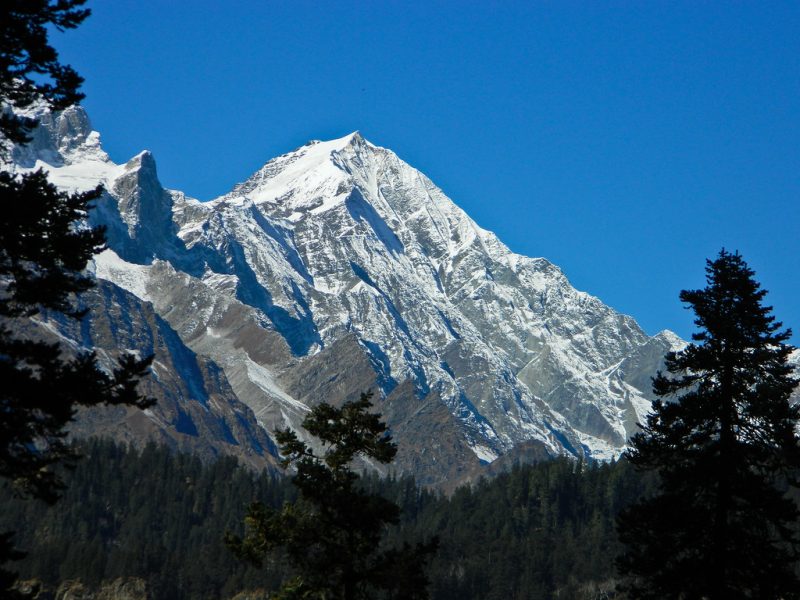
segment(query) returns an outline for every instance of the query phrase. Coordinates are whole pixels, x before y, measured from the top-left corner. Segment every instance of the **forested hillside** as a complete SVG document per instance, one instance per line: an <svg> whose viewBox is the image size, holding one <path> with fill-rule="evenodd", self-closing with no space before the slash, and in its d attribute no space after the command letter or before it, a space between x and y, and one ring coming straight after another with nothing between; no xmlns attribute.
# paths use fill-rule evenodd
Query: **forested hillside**
<svg viewBox="0 0 800 600"><path fill-rule="evenodd" d="M159 599L228 598L243 590L274 589L287 571L280 559L258 570L237 561L222 543L226 531L239 532L248 503L255 498L276 507L296 494L287 479L254 474L227 457L211 464L152 445L139 452L105 441L94 441L82 449L87 458L66 475L68 486L61 501L52 507L14 498L5 487L0 497L0 529L18 530L16 545L29 553L17 566L22 578L38 578L50 585L76 578L91 586L122 576L145 578L149 597ZM387 535L387 544L439 537L441 547L429 566L433 599L579 598L614 579L614 559L619 550L613 520L620 509L652 488L652 481L646 481L625 463L586 465L563 459L522 467L446 497L420 489L411 479L368 479L364 482L402 506L403 521Z"/></svg>

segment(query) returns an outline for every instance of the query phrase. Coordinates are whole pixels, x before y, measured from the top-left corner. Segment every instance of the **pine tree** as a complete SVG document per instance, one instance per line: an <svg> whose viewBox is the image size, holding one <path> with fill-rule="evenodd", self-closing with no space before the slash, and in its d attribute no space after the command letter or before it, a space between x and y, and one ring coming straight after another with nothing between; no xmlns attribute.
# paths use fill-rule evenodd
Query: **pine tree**
<svg viewBox="0 0 800 600"><path fill-rule="evenodd" d="M20 492L51 502L57 498L62 485L52 466L76 457L65 443L65 427L73 418L78 405L125 404L144 408L154 401L137 394L136 387L151 361L124 354L112 374L101 368L92 352L70 355L58 344L48 344L21 333L42 309L62 312L67 318L80 319L87 313L79 309L74 295L92 288L95 281L83 272L89 258L104 247L104 229L88 227L87 217L92 201L98 198L102 190L71 194L58 191L41 171L17 176L4 170L0 174L0 203L4 217L0 225L0 430L0 476L10 481ZM90 13L80 7L86 0L3 0L0 9L0 159L5 160L13 144L26 143L36 120L14 113L41 101L58 110L80 100L80 78L71 67L59 64L57 53L48 42L48 32L53 28L61 30L77 27ZM0 564L18 557L8 533L0 535ZM8 595L15 576L5 569L0 570L0 591Z"/></svg>
<svg viewBox="0 0 800 600"><path fill-rule="evenodd" d="M61 31L76 27L91 14L89 10L80 8L86 0L3 0L0 6L0 100L4 104L23 110L37 102L45 101L53 110L60 110L78 102L84 97L78 90L83 80L70 66L61 64L58 59L58 54L48 41L48 32L53 28ZM29 141L27 134L37 123L34 119L17 114L4 108L0 116L0 136L11 143L23 143Z"/></svg>
<svg viewBox="0 0 800 600"><path fill-rule="evenodd" d="M667 374L658 373L652 384L658 397L644 427L632 438L628 458L638 468L658 471L661 492L624 513L617 524L621 541L628 546L618 565L628 579L629 590L633 598L784 599L800 597L800 583L794 569L799 541L793 526L799 516L796 504L785 495L786 486L798 484L795 478L800 462L797 432L798 408L788 402L797 383L786 360L793 348L785 343L791 335L771 314L772 308L761 303L766 294L741 256L722 250L715 261L707 261L705 289L682 291L679 298L693 309L699 331L692 336L693 342L682 351L666 355Z"/></svg>
<svg viewBox="0 0 800 600"><path fill-rule="evenodd" d="M393 598L411 600L427 598L427 579L423 570L425 557L434 551L437 542L397 548L381 548L381 538L387 526L398 522L399 510L396 504L359 486L359 476L349 466L357 455L386 464L396 455L396 448L377 414L370 413L370 394L362 394L360 400L346 403L340 409L324 403L316 406L303 422L303 428L320 440L326 449L323 456L319 456L290 429L276 432L285 467L293 466L297 471L292 480L301 495L296 502L285 504L281 510L274 510L260 503L252 504L245 522L247 531L244 539L228 534L227 543L237 556L258 565L266 558L274 558L278 549L283 549L294 572L294 577L285 582L274 598L281 600L300 599L351 600L373 598Z"/></svg>

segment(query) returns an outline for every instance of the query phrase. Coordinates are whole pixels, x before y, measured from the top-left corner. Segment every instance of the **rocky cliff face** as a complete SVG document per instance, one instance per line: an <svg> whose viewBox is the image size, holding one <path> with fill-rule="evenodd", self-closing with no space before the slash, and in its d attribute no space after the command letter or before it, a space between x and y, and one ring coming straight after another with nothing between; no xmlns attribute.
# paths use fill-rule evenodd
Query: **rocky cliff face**
<svg viewBox="0 0 800 600"><path fill-rule="evenodd" d="M16 169L47 168L58 186L83 189L102 183L107 191L92 218L108 227L110 249L96 258L96 275L114 288L122 288L151 310L199 360L218 366L234 397L248 407L265 432L286 424L296 428L310 406L319 401L341 402L369 388L376 390L379 409L387 417L401 449L396 468L414 471L423 482L444 483L514 450L606 458L616 457L651 403L649 378L660 367L664 353L683 344L668 331L649 338L630 317L620 314L588 294L575 290L558 267L544 259L515 255L490 232L483 230L423 175L388 150L373 145L357 133L330 142L313 142L271 161L224 196L205 204L161 187L153 157L145 151L122 166L111 163L81 109L75 107L59 115L46 115L31 147L15 150ZM186 398L204 403L187 384L197 376L181 372L169 367L187 386ZM102 306L94 319L116 318Z"/></svg>
<svg viewBox="0 0 800 600"><path fill-rule="evenodd" d="M115 358L121 351L131 351L140 356L154 355L151 375L140 383L140 392L158 399L156 406L144 411L127 407L97 407L80 410L77 421L70 428L72 434L80 437L107 436L138 446L152 440L185 452L191 452L207 460L223 454L235 456L255 469L278 470L275 447L266 431L259 425L249 408L239 401L230 386L222 369L208 358L198 355L187 347L172 328L154 312L153 307L115 284L100 279L96 288L81 298L82 305L90 309L91 316L80 323L57 314L43 313L30 322L26 330L30 335L61 343L64 351L69 353L92 349L96 351L102 365L109 369L115 367Z"/></svg>

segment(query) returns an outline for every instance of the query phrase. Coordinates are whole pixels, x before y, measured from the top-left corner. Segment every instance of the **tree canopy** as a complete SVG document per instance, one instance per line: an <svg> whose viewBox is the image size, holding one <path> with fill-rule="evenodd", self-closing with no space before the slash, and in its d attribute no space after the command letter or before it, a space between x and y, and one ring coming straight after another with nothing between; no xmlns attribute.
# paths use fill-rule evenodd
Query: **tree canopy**
<svg viewBox="0 0 800 600"><path fill-rule="evenodd" d="M121 576L145 579L148 598L163 600L262 598L296 574L278 552L265 556L260 567L236 559L223 545L224 531L244 522L247 501L257 499L276 510L297 499L299 492L289 479L266 472L258 474L227 456L205 464L196 456L153 444L137 449L105 440L81 441L81 453L92 459L79 461L65 476L69 484L55 506L16 498L0 485L0 530L18 528L17 544L28 550L28 556L15 565L24 580L37 579L54 593L62 582L78 580L94 591ZM582 463L560 458L531 465L521 465L491 479L483 479L444 495L415 485L413 479L364 475L358 484L397 503L401 507L400 524L389 527L381 545L396 548L439 537L439 547L427 562L425 571L430 580L430 597L437 600L517 600L544 599L593 600L616 597L613 562L620 549L613 518L623 508L653 488L654 476L637 472L627 463Z"/></svg>
<svg viewBox="0 0 800 600"><path fill-rule="evenodd" d="M65 193L49 182L44 171L14 175L4 164L0 177L0 205L4 217L0 225L0 435L0 475L10 481L18 491L50 502L55 501L62 485L52 465L76 457L74 452L65 442L65 426L72 420L79 405L124 404L144 408L155 402L138 394L135 386L148 369L151 359L122 354L116 367L103 368L92 351L75 352L30 333L30 319L45 310L60 312L67 318L80 320L87 312L80 309L76 295L93 287L94 279L84 271L90 257L105 247L104 228L88 226L87 218L92 202L102 194L100 189L84 193ZM90 13L80 7L85 0L10 0L0 3L0 154L3 159L13 145L29 141L28 133L37 121L21 112L40 101L57 111L83 98L78 89L82 80L71 67L60 64L55 50L47 42L50 28L61 30L77 27ZM0 564L19 555L11 547L11 536L7 532L0 537ZM0 589L9 588L14 575L3 570L0 574Z"/></svg>
<svg viewBox="0 0 800 600"><path fill-rule="evenodd" d="M424 573L425 558L435 550L436 541L393 548L382 548L381 541L387 525L398 523L399 509L395 503L358 485L359 475L350 468L356 456L386 464L394 458L397 450L378 415L370 412L370 394L362 394L361 398L337 408L325 403L316 406L304 420L303 425L307 432L319 439L326 451L320 457L290 429L275 432L285 467L296 469L292 480L300 495L296 502L284 504L281 510L272 509L260 503L252 504L245 522L247 530L244 539L229 534L227 543L238 556L257 564L283 550L294 575L285 582L274 598L284 600L297 598L327 600L350 600L374 598L427 599L427 578Z"/></svg>
<svg viewBox="0 0 800 600"><path fill-rule="evenodd" d="M79 88L83 80L71 66L60 64L56 50L49 43L48 34L51 27L61 31L77 27L90 14L90 10L80 8L87 0L4 0L0 5L0 98L2 103L18 109L25 109L37 102L44 101L56 111L77 103L84 97ZM0 114L0 135L10 143L22 143L28 141L27 133L36 125L35 120L5 109Z"/></svg>
<svg viewBox="0 0 800 600"><path fill-rule="evenodd" d="M795 476L800 465L797 432L798 407L790 404L789 397L798 382L786 360L793 348L786 343L790 336L762 302L766 294L741 256L722 250L715 260L707 261L705 289L681 291L680 299L692 308L699 331L692 336L693 344L666 357L667 375L659 372L652 384L658 397L644 427L632 438L628 458L638 468L657 470L661 480L660 493L625 512L619 522L619 533L628 550L619 561L620 570L628 576L629 591L634 598L800 598L800 583L794 570L799 540L793 526L799 516L796 504L785 495L788 486L797 484Z"/></svg>

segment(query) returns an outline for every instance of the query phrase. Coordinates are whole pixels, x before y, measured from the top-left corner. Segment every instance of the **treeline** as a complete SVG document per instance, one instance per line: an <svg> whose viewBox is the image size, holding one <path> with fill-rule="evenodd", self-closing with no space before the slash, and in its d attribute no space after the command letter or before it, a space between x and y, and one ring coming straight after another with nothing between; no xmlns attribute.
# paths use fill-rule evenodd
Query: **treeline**
<svg viewBox="0 0 800 600"><path fill-rule="evenodd" d="M515 468L510 472L471 488L461 488L450 498L440 498L425 507L403 527L402 534L414 538L434 534L440 536L441 546L431 565L432 597L438 600L478 599L485 600L509 600L557 597L571 599L581 598L586 591L609 587L615 577L614 560L621 548L615 530L615 518L619 511L655 487L655 481L636 472L626 463L585 465L564 458Z"/></svg>
<svg viewBox="0 0 800 600"><path fill-rule="evenodd" d="M151 445L138 452L107 441L92 441L82 451L86 457L66 476L67 487L61 500L54 506L16 499L7 488L0 489L0 530L17 530L16 546L29 552L26 558L15 565L22 579L37 578L50 585L73 578L92 586L124 575L145 578L150 596L157 599L228 598L243 590L275 589L287 570L279 560L257 569L237 561L222 542L226 530L240 533L247 505L255 499L276 507L294 499L295 491L287 479L256 475L226 457L210 464ZM387 533L387 544L439 537L441 547L429 567L432 598L439 600L508 600L527 598L578 598L609 585L614 580L614 559L620 550L614 527L615 514L623 507L652 490L654 482L634 472L625 462L593 466L562 459L517 468L492 480L459 489L449 498L418 488L412 479L365 478L364 483L398 504L404 513L401 524Z"/></svg>
<svg viewBox="0 0 800 600"><path fill-rule="evenodd" d="M13 565L22 579L37 578L50 585L70 579L78 579L90 586L122 576L139 576L146 580L149 593L153 598L222 598L234 595L238 590L265 587L279 583L280 575L271 570L252 569L237 561L223 544L223 532L241 527L247 503L257 498L278 505L294 493L288 480L256 477L231 458L222 458L209 465L188 454L174 454L162 447L150 444L140 452L106 441L93 441L81 450L83 457L72 472L63 474L67 486L61 499L53 506L16 498L4 486L0 503L0 530L16 530L15 546L27 552L26 558Z"/></svg>

